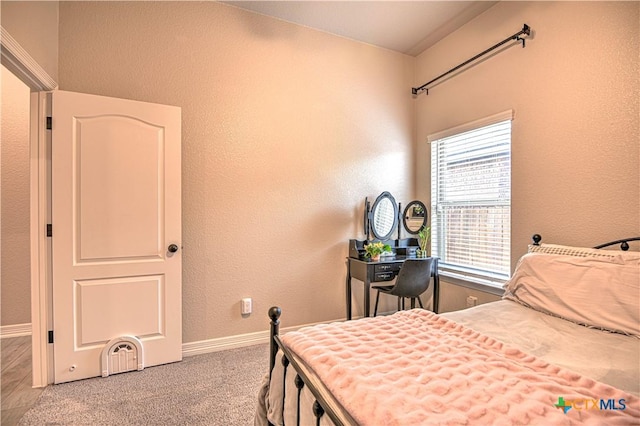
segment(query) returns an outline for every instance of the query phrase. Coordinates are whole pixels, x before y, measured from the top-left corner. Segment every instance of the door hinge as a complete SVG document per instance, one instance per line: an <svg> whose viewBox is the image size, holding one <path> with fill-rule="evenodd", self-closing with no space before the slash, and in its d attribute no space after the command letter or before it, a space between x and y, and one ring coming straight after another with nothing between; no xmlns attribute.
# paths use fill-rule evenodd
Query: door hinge
<svg viewBox="0 0 640 426"><path fill-rule="evenodd" d="M48 237L52 237L52 224L47 224L46 227L46 236Z"/></svg>
<svg viewBox="0 0 640 426"><path fill-rule="evenodd" d="M51 130L52 128L52 117L46 117L46 128L47 130Z"/></svg>
<svg viewBox="0 0 640 426"><path fill-rule="evenodd" d="M48 342L49 344L53 344L54 342L54 334L53 330L49 330L48 333Z"/></svg>

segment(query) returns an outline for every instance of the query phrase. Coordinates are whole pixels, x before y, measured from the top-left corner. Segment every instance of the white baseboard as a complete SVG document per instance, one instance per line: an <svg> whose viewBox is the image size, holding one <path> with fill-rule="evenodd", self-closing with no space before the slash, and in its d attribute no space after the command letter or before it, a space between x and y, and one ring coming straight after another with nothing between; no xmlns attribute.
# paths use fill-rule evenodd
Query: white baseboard
<svg viewBox="0 0 640 426"><path fill-rule="evenodd" d="M261 332L258 332L220 338L184 343L182 345L182 352L183 356L189 356L202 354L237 348L264 343L268 343L269 339L269 331L265 331Z"/></svg>
<svg viewBox="0 0 640 426"><path fill-rule="evenodd" d="M183 356L190 356L243 347L259 344L264 344L269 343L270 334L269 330L238 335L186 343L182 343L182 352ZM284 328L280 328L280 333L283 334L290 331L294 331L304 327L322 323L326 323L345 320L337 320L329 321Z"/></svg>
<svg viewBox="0 0 640 426"><path fill-rule="evenodd" d="M0 326L0 338L8 338L15 337L28 336L32 334L31 323L25 323L23 324L19 324Z"/></svg>

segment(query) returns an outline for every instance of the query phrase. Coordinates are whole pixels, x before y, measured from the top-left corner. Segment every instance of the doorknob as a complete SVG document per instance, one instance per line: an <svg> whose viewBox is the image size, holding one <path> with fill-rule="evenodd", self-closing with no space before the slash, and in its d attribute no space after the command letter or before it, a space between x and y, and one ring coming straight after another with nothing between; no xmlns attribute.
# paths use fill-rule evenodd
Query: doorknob
<svg viewBox="0 0 640 426"><path fill-rule="evenodd" d="M176 244L172 244L168 246L168 250L170 253L174 253L178 251L179 247Z"/></svg>

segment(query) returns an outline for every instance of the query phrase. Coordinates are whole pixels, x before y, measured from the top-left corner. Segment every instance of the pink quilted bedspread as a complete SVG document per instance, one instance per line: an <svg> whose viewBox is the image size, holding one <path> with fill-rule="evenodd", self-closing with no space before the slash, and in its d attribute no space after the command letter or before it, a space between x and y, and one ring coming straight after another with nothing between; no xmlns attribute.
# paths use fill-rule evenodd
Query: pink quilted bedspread
<svg viewBox="0 0 640 426"><path fill-rule="evenodd" d="M475 424L485 425L518 424L640 424L640 401L638 397L593 380L555 366L430 312L416 309L387 316L315 326L288 333L283 338L284 343L300 356L360 425Z"/></svg>

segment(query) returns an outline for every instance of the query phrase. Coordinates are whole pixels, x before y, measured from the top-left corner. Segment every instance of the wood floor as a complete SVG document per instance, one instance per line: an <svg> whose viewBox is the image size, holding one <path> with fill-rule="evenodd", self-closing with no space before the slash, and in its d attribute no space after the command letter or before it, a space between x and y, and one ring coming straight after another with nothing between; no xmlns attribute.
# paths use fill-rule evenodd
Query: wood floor
<svg viewBox="0 0 640 426"><path fill-rule="evenodd" d="M42 392L44 388L32 389L31 336L20 337L4 338L0 339L1 357L1 393L0 397L1 413L1 426L9 426L16 425L20 419L33 405Z"/></svg>

